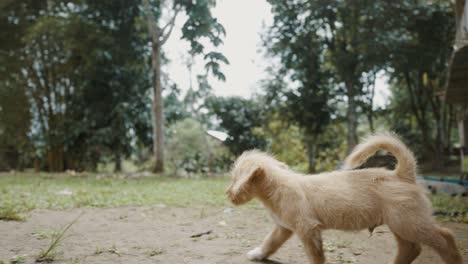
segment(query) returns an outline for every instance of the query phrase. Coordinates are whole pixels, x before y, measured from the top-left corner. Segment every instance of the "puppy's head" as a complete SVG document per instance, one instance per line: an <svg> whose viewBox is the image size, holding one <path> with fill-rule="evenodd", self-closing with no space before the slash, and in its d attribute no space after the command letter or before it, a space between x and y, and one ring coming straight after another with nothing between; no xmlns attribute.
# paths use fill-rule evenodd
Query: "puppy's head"
<svg viewBox="0 0 468 264"><path fill-rule="evenodd" d="M263 167L259 156L261 153L257 151L249 151L243 153L236 161L231 171L232 183L228 188L226 192L228 199L235 205L241 205L246 203L253 199L257 189L257 185L265 176L265 171Z"/></svg>

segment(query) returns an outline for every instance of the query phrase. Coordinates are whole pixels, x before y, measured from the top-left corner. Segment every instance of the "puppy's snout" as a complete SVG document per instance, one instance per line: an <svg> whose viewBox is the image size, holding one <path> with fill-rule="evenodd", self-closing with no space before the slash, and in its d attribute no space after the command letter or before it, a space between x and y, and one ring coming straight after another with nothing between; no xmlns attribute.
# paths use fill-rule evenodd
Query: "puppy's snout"
<svg viewBox="0 0 468 264"><path fill-rule="evenodd" d="M226 195L227 193L228 197L232 192L232 188L233 184L230 184L227 188L225 192Z"/></svg>
<svg viewBox="0 0 468 264"><path fill-rule="evenodd" d="M235 199L233 198L235 198L234 194L232 190L232 185L231 185L227 188L226 193L227 197L232 203Z"/></svg>
<svg viewBox="0 0 468 264"><path fill-rule="evenodd" d="M231 189L228 189L226 192L227 197L231 200L233 199L233 194Z"/></svg>

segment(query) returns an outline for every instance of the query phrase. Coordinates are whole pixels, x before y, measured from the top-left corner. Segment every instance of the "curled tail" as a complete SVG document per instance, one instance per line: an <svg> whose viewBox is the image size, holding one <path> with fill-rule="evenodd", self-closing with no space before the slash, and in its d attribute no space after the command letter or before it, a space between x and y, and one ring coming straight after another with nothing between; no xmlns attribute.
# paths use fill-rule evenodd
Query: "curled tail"
<svg viewBox="0 0 468 264"><path fill-rule="evenodd" d="M364 163L366 160L376 152L380 150L384 150L393 154L397 160L397 164L395 170L396 175L403 181L410 183L415 183L417 167L415 157L411 151L397 136L387 133L385 134L378 134L370 136L362 143L355 147L345 160L344 165L344 169L352 169L357 167Z"/></svg>

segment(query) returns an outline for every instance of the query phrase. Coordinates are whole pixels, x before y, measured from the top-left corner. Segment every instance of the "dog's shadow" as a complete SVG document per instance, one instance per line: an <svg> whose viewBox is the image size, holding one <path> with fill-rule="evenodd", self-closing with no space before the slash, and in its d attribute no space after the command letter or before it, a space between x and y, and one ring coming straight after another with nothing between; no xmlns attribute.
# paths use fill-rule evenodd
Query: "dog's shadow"
<svg viewBox="0 0 468 264"><path fill-rule="evenodd" d="M285 263L273 260L265 259L267 260L263 260L258 263L271 264L283 264Z"/></svg>

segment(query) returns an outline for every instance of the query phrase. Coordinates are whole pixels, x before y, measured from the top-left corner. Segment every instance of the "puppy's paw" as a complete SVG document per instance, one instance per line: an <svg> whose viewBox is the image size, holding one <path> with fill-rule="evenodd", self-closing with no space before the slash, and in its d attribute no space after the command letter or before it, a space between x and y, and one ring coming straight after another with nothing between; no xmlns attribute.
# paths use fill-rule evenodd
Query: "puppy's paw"
<svg viewBox="0 0 468 264"><path fill-rule="evenodd" d="M266 257L267 256L263 253L261 248L259 247L257 247L247 253L247 258L252 261L260 261L265 259Z"/></svg>

